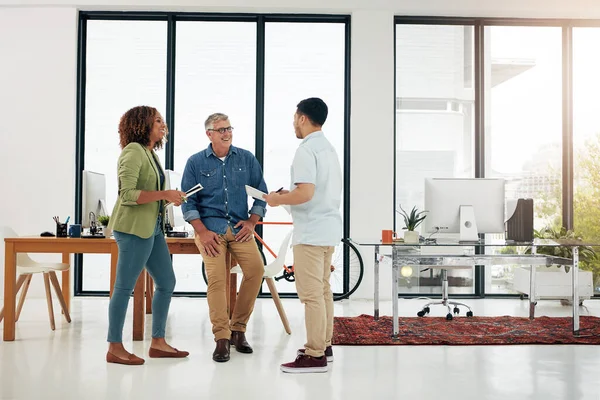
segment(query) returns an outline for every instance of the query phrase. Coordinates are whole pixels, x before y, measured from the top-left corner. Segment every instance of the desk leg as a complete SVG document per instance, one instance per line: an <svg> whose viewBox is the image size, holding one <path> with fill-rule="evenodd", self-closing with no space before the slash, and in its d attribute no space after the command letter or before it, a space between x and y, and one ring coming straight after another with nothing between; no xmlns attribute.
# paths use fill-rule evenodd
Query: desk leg
<svg viewBox="0 0 600 400"><path fill-rule="evenodd" d="M62 287L61 289L65 303L65 307L69 314L71 313L71 285L70 281L71 273L71 268L62 272ZM70 265L70 253L62 253L62 263L68 264Z"/></svg>
<svg viewBox="0 0 600 400"><path fill-rule="evenodd" d="M145 295L146 309L146 314L152 314L152 303L154 291L154 285L153 280L149 273L146 273L146 291Z"/></svg>
<svg viewBox="0 0 600 400"><path fill-rule="evenodd" d="M144 269L140 274L136 283L134 290L134 299L133 322L133 341L139 341L143 340L144 336L145 315L144 306L145 303L144 300L146 277L146 270Z"/></svg>
<svg viewBox="0 0 600 400"><path fill-rule="evenodd" d="M116 280L117 269L118 257L118 246L116 242L115 240L115 242L111 244L111 253L110 286L110 296L112 296L113 291Z"/></svg>
<svg viewBox="0 0 600 400"><path fill-rule="evenodd" d="M573 297L572 301L573 311L573 335L579 335L580 324L579 323L579 293L578 277L579 251L577 245L572 248L573 261L572 276L573 286L572 291Z"/></svg>
<svg viewBox="0 0 600 400"><path fill-rule="evenodd" d="M16 291L16 255L13 243L5 243L5 263L4 286L4 320L3 341L15 341L15 313Z"/></svg>
<svg viewBox="0 0 600 400"><path fill-rule="evenodd" d="M536 300L536 271L537 267L534 265L530 265L530 279L529 302L529 319L533 320L535 315L535 307L537 303ZM533 255L537 254L536 246L532 246L531 253Z"/></svg>
<svg viewBox="0 0 600 400"><path fill-rule="evenodd" d="M392 246L392 295L393 317L393 332L392 339L398 339L399 328L398 293L399 267L396 252L396 246Z"/></svg>
<svg viewBox="0 0 600 400"><path fill-rule="evenodd" d="M377 244L374 248L375 257L374 262L374 319L379 321L379 247Z"/></svg>

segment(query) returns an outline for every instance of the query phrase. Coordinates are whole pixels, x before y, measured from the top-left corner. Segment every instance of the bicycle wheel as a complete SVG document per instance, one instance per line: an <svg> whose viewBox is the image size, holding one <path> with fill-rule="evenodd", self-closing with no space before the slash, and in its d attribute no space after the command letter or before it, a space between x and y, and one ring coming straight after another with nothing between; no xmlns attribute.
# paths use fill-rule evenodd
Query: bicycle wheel
<svg viewBox="0 0 600 400"><path fill-rule="evenodd" d="M208 281L206 273L205 264L203 260L202 265L202 276L205 283L208 287ZM263 261L263 265L266 265L266 258L262 250L259 247L259 251L261 255Z"/></svg>
<svg viewBox="0 0 600 400"><path fill-rule="evenodd" d="M355 246L346 239L343 239L335 249L332 259L332 266L334 269L331 274L330 282L334 301L345 299L355 292L362 280L364 272L364 266L362 258ZM344 275L346 270L348 271L349 281L348 286L344 287ZM347 263L344 263L344 252L348 253Z"/></svg>

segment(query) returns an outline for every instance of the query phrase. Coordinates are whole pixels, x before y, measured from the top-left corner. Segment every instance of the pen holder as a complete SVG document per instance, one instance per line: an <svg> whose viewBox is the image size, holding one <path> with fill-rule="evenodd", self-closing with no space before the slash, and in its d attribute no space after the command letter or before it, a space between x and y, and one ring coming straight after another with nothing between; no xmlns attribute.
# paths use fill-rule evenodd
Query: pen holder
<svg viewBox="0 0 600 400"><path fill-rule="evenodd" d="M69 226L68 232L70 237L77 238L81 237L81 225L79 224L73 224Z"/></svg>
<svg viewBox="0 0 600 400"><path fill-rule="evenodd" d="M67 224L59 223L57 223L56 226L56 237L67 237L68 235L67 228Z"/></svg>

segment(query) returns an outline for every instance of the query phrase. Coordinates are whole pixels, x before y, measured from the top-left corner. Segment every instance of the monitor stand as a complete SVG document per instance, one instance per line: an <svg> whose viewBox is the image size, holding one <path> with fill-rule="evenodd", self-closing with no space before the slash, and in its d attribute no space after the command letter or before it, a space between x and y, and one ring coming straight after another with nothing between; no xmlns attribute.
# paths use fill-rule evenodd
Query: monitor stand
<svg viewBox="0 0 600 400"><path fill-rule="evenodd" d="M472 243L478 243L480 242L476 223L474 210L473 206L468 206L464 205L460 207L459 211L460 217L460 232L459 243L463 243L467 244Z"/></svg>

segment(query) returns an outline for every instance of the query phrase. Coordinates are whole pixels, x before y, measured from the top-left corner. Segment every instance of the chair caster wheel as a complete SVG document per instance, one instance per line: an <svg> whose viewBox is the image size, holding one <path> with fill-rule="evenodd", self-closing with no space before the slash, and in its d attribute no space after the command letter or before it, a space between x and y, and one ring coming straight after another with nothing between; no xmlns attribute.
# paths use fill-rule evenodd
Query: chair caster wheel
<svg viewBox="0 0 600 400"><path fill-rule="evenodd" d="M429 307L425 307L423 310L424 313L428 314L430 313L430 309Z"/></svg>
<svg viewBox="0 0 600 400"><path fill-rule="evenodd" d="M419 311L417 314L418 317L423 317L425 314L425 312L423 311Z"/></svg>
<svg viewBox="0 0 600 400"><path fill-rule="evenodd" d="M453 319L453 317L451 313L449 313L446 315L446 319L449 320L449 321Z"/></svg>
<svg viewBox="0 0 600 400"><path fill-rule="evenodd" d="M473 313L472 311L468 311L466 314L467 317L473 317Z"/></svg>
<svg viewBox="0 0 600 400"><path fill-rule="evenodd" d="M460 311L458 307L455 307L453 310L454 314L458 315Z"/></svg>

